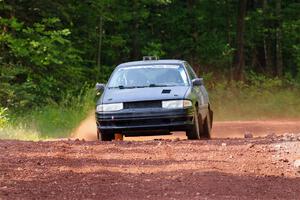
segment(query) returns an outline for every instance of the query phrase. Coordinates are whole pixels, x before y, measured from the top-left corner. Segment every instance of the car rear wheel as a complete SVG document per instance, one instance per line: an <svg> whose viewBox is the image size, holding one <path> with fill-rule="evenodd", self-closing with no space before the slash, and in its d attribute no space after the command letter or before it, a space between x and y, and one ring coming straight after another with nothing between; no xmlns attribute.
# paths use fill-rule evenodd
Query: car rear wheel
<svg viewBox="0 0 300 200"><path fill-rule="evenodd" d="M203 131L201 135L200 134L201 139L210 139L211 137L212 120L212 111L209 109L206 117L203 124Z"/></svg>
<svg viewBox="0 0 300 200"><path fill-rule="evenodd" d="M193 127L185 133L187 133L187 136L190 141L191 140L199 140L200 138L203 126L202 123L202 119L201 115L198 114L198 110L196 107L194 115L194 120Z"/></svg>
<svg viewBox="0 0 300 200"><path fill-rule="evenodd" d="M99 129L97 129L97 136L98 140L103 141L112 141L114 139L114 135L112 134L105 134L101 133Z"/></svg>

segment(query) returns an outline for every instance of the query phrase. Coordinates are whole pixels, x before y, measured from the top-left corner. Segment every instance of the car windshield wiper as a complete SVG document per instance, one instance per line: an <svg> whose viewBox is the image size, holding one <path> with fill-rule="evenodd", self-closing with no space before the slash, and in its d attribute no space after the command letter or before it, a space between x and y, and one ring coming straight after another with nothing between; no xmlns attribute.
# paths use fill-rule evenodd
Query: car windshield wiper
<svg viewBox="0 0 300 200"><path fill-rule="evenodd" d="M120 85L116 87L109 87L109 89L116 89L114 88L123 89L127 89L140 88L149 87L147 86L126 86Z"/></svg>
<svg viewBox="0 0 300 200"><path fill-rule="evenodd" d="M150 84L149 87L168 87L175 86L177 85L173 85L161 84Z"/></svg>
<svg viewBox="0 0 300 200"><path fill-rule="evenodd" d="M118 89L116 88L121 89L129 89L140 88L155 87L168 87L177 86L175 85L159 84L151 84L147 86L146 85L144 86L125 86L121 85L113 87L109 87L109 89Z"/></svg>
<svg viewBox="0 0 300 200"><path fill-rule="evenodd" d="M123 89L132 89L137 87L134 86L126 86L120 85L116 88Z"/></svg>

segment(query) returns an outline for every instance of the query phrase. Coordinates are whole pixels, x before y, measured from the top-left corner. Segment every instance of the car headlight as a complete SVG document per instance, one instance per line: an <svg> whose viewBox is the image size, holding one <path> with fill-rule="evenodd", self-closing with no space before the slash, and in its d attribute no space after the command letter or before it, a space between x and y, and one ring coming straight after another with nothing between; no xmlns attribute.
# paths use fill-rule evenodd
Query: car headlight
<svg viewBox="0 0 300 200"><path fill-rule="evenodd" d="M192 106L192 102L189 100L169 100L165 101L162 101L162 108L172 109L179 108L185 108L190 107Z"/></svg>
<svg viewBox="0 0 300 200"><path fill-rule="evenodd" d="M97 105L96 111L99 112L105 112L118 111L123 109L123 103L114 103L112 104L105 104Z"/></svg>

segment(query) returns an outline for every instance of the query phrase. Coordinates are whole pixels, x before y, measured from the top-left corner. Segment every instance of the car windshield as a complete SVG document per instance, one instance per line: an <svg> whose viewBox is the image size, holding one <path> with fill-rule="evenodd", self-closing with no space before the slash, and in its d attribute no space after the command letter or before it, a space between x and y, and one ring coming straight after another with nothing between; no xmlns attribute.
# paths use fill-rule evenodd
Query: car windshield
<svg viewBox="0 0 300 200"><path fill-rule="evenodd" d="M132 66L119 68L113 75L108 85L109 88L118 88L122 89L126 88L149 87L185 86L188 86L188 81L187 76L183 67L179 65L147 65L143 66Z"/></svg>

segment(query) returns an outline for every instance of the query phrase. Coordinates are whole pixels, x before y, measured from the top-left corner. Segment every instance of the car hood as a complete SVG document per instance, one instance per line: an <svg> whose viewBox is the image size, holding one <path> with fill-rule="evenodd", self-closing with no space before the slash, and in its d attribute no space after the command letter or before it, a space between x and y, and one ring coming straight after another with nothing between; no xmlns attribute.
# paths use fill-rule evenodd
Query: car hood
<svg viewBox="0 0 300 200"><path fill-rule="evenodd" d="M186 93L189 88L189 86L177 86L175 87L156 87L144 88L122 89L106 89L101 98L98 102L97 104L98 104L105 103L103 104L112 103L126 102L141 101L159 100L176 99L182 99L184 98Z"/></svg>

